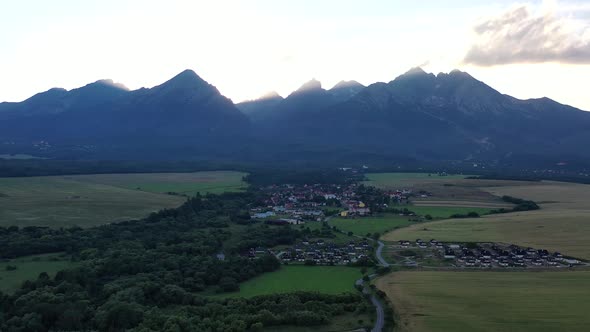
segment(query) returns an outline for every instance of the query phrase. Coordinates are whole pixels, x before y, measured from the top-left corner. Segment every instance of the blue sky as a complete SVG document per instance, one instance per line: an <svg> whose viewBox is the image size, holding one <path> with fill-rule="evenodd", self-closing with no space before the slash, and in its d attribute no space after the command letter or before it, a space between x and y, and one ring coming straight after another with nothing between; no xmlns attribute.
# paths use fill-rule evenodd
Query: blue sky
<svg viewBox="0 0 590 332"><path fill-rule="evenodd" d="M339 81L353 79L367 85L379 81L390 81L410 68L419 65L432 72L449 71L456 68L464 70L502 92L521 98L546 96L590 111L590 97L586 92L590 75L590 43L590 5L585 1L496 1L492 4L487 1L352 1L348 0L250 1L215 1L55 0L51 1L31 0L9 1L0 0L0 101L19 101L52 87L74 88L99 79L110 78L133 89L157 85L186 68L192 69L235 101L254 98L271 90L285 95L312 78L320 79L327 89Z"/></svg>

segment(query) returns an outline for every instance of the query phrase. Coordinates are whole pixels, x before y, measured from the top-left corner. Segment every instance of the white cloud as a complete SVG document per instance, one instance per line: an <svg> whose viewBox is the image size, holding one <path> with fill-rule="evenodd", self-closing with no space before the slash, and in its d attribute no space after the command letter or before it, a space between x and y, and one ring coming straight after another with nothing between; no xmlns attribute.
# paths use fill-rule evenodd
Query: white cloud
<svg viewBox="0 0 590 332"><path fill-rule="evenodd" d="M573 64L590 64L590 21L574 17L573 13L568 11L574 8L580 9L586 7L570 6L560 8L559 4L553 1L545 4L537 11L532 5L518 5L497 16L485 19L473 28L477 38L476 42L472 45L464 59L464 63L486 66L520 63L536 63L553 62Z"/></svg>

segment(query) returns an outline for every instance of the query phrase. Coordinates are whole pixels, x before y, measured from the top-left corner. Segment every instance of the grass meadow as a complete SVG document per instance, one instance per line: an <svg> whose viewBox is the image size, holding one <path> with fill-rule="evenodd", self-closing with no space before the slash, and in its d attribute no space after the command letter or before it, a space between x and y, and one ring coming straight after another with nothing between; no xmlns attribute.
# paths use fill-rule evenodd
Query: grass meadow
<svg viewBox="0 0 590 332"><path fill-rule="evenodd" d="M331 226L335 226L345 232L353 232L355 235L364 236L369 233L371 234L376 233L382 234L397 228L404 227L412 224L407 217L392 214L388 215L369 217L343 218L339 217L331 219L329 223Z"/></svg>
<svg viewBox="0 0 590 332"><path fill-rule="evenodd" d="M76 264L61 256L61 254L47 254L45 255L41 255L22 257L14 259L1 261L0 264L0 291L7 293L11 293L18 289L25 280L34 280L43 272L47 272L52 278L58 271L70 268ZM8 266L17 268L14 270L8 270Z"/></svg>
<svg viewBox="0 0 590 332"><path fill-rule="evenodd" d="M360 279L362 275L359 268L340 266L318 266L284 265L277 271L266 273L240 284L240 292L219 295L223 297L251 297L262 295L300 291L315 291L327 294L338 294L348 292L355 292L354 284L356 280Z"/></svg>
<svg viewBox="0 0 590 332"><path fill-rule="evenodd" d="M198 192L209 192L216 193L241 190L246 186L242 181L243 173L233 172L200 172L196 173L113 174L10 178L0 178L0 226L39 226L62 227L74 226L87 227L119 221L142 218L155 211L165 208L173 208L179 206L186 200L185 196L164 194L168 191L190 196Z"/></svg>
<svg viewBox="0 0 590 332"><path fill-rule="evenodd" d="M370 185L382 188L394 188L401 189L405 187L413 187L416 183L427 182L446 182L458 179L464 179L467 175L454 175L440 176L434 173L401 173L372 173L366 174L367 179L366 183Z"/></svg>
<svg viewBox="0 0 590 332"><path fill-rule="evenodd" d="M247 188L247 184L242 180L246 173L231 171L209 171L205 172L185 173L150 173L128 174L105 174L68 176L68 178L77 181L107 185L126 189L150 192L153 193L167 193L172 192L189 196L193 196L199 193L204 194L208 193L219 194L225 192L233 192L242 191Z"/></svg>
<svg viewBox="0 0 590 332"><path fill-rule="evenodd" d="M474 207L450 206L406 206L410 211L414 212L419 215L423 216L428 215L438 219L445 219L450 217L455 214L460 214L465 215L471 212L475 212L480 215L484 215L489 214L492 209L488 208Z"/></svg>

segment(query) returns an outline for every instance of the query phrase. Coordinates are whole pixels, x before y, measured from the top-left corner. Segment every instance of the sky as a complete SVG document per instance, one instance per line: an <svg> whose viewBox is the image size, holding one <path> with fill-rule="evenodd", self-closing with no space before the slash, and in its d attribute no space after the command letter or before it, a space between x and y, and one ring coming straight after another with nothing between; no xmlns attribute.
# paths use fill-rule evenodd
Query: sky
<svg viewBox="0 0 590 332"><path fill-rule="evenodd" d="M356 80L365 85L390 81L413 67L420 66L426 71L436 73L460 69L500 91L522 99L546 97L590 111L590 0L544 0L523 2L478 0L430 0L412 1L390 0L218 0L214 1L184 0L51 0L0 0L0 101L20 101L53 87L76 88L100 79L112 79L134 89L158 85L185 69L191 69L235 102L256 98L272 90L285 96L312 78L320 80L327 89L341 80Z"/></svg>

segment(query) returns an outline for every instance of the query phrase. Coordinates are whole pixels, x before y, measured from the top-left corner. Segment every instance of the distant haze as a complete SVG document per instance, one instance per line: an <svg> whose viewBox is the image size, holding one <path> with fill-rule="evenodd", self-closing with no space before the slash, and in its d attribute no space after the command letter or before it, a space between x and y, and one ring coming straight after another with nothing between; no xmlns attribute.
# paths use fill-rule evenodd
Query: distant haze
<svg viewBox="0 0 590 332"><path fill-rule="evenodd" d="M579 0L529 1L525 3L513 1L458 0L449 2L426 0L417 2L382 0L355 1L341 0L314 1L310 0L290 1L255 0L249 1L190 1L90 0L86 1L54 0L3 1L0 15L0 101L21 101L40 91L56 87L71 89L101 79L112 79L125 84L128 88L153 87L186 68L192 68L235 102L254 99L274 90L284 97L315 77L327 90L342 80L355 80L366 86L376 82L388 82L411 67L420 66L430 72L448 72L455 68L467 71L502 92L522 99L546 96L585 110L590 110L590 95L586 92L590 75L590 2Z"/></svg>

